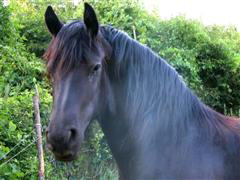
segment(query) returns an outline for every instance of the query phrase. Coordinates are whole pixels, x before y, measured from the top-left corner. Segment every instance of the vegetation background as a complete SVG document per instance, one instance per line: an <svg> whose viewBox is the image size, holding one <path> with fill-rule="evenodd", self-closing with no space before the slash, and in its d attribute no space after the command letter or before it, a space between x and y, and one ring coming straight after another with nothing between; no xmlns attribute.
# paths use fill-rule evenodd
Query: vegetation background
<svg viewBox="0 0 240 180"><path fill-rule="evenodd" d="M44 22L44 15L47 5L51 4L63 22L67 22L76 19L82 19L83 3L75 5L71 1L59 0L11 0L10 6L4 7L0 0L0 180L29 179L37 179L37 153L34 144L36 140L33 122L32 98L34 90L34 84L38 85L41 101L40 107L44 134L47 124L52 102L51 88L47 78L43 60L41 58L43 53L51 39ZM150 14L144 9L140 0L89 0L88 2L94 6L102 24L111 25L126 32L134 38L134 28L136 33L135 39L150 47L158 54L174 66L183 77L185 81L205 103L216 110L225 114L240 116L240 34L235 27L213 26L205 26L199 21L186 19L183 15L169 20L162 20L155 14ZM83 146L81 156L73 163L66 164L55 162L50 152L46 149L44 140L45 166L45 179L117 179L117 168L106 143L104 136L97 123L92 123L87 133L87 139Z"/></svg>

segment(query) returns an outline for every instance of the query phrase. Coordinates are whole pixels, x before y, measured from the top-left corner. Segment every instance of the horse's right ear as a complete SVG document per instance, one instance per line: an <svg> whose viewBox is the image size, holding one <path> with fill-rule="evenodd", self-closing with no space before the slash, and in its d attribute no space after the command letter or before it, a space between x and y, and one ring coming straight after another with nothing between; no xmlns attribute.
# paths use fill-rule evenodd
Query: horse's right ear
<svg viewBox="0 0 240 180"><path fill-rule="evenodd" d="M48 6L45 13L45 22L47 26L50 33L54 36L56 36L58 32L59 32L63 25L59 20L57 16L51 6Z"/></svg>

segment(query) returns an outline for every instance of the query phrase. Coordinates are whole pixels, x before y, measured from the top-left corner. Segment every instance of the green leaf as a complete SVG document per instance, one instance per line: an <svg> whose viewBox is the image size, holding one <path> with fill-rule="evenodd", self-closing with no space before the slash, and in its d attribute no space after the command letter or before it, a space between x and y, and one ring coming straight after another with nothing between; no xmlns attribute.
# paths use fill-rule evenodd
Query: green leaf
<svg viewBox="0 0 240 180"><path fill-rule="evenodd" d="M11 132L16 130L16 126L11 120L9 123L9 131L11 131Z"/></svg>
<svg viewBox="0 0 240 180"><path fill-rule="evenodd" d="M19 133L17 133L17 137L19 141L22 137L23 136Z"/></svg>

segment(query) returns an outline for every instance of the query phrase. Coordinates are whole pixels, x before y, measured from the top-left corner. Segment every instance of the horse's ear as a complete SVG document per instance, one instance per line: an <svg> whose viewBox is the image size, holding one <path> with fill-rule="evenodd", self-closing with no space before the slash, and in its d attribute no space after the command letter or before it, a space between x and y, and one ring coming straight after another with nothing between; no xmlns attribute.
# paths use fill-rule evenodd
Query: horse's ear
<svg viewBox="0 0 240 180"><path fill-rule="evenodd" d="M53 36L56 36L58 32L59 32L63 25L59 20L57 16L51 6L48 6L45 13L45 21L49 31Z"/></svg>
<svg viewBox="0 0 240 180"><path fill-rule="evenodd" d="M99 28L99 26L95 11L94 10L88 3L84 3L84 22L86 26L87 30L91 36L93 38L97 36Z"/></svg>

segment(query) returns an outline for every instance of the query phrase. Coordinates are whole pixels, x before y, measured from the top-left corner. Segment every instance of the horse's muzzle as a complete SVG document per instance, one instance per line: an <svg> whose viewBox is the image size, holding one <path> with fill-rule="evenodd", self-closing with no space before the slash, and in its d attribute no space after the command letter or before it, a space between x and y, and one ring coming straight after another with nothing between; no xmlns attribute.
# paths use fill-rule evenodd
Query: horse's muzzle
<svg viewBox="0 0 240 180"><path fill-rule="evenodd" d="M48 130L46 131L47 147L50 151L52 151L55 156L56 159L62 161L71 161L75 159L76 157L77 152L79 148L80 144L78 140L77 133L75 129L70 129L67 131L64 132L66 133L60 132L62 133L55 133Z"/></svg>

